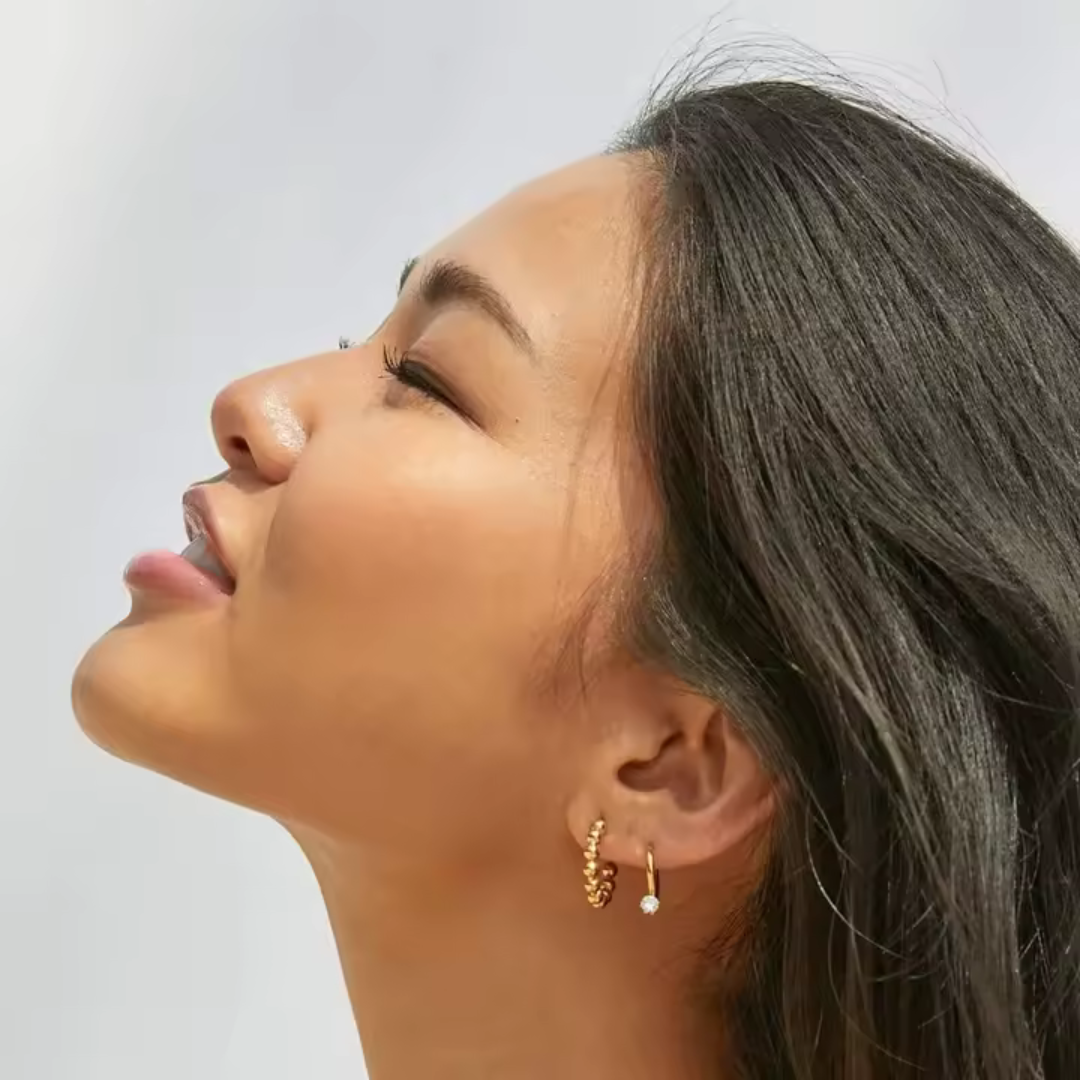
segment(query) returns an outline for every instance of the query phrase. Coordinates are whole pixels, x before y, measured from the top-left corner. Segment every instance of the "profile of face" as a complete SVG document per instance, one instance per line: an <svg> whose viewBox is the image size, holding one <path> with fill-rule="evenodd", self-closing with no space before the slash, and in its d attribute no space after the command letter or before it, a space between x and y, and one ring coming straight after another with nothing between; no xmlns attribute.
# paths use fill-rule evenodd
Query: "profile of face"
<svg viewBox="0 0 1080 1080"><path fill-rule="evenodd" d="M575 683L580 668L558 662L587 602L609 578L649 513L627 441L618 438L628 339L634 323L639 169L624 155L588 159L519 188L415 261L392 312L368 341L255 374L223 389L212 406L213 430L229 471L203 488L220 554L236 578L235 592L186 599L155 588L133 587L132 613L91 648L76 672L72 696L79 723L93 741L117 755L224 798L266 812L292 828L356 841L375 857L412 853L443 873L528 872L573 837L582 843L593 817L606 812L604 791L636 748L609 735L614 724L636 739L633 719L654 685L630 665L586 695ZM581 647L597 649L605 638L604 601L595 604ZM668 866L680 858L669 843Z"/></svg>
<svg viewBox="0 0 1080 1080"><path fill-rule="evenodd" d="M368 340L244 378L217 395L211 421L227 471L186 495L196 551L137 559L126 572L132 612L90 648L73 677L72 705L86 735L114 755L275 818L300 842L324 896L373 1076L544 1076L885 1075L901 1060L928 1075L1071 1077L1076 1059L1076 782L1075 607L1075 367L1080 330L1076 253L997 179L890 114L796 82L772 80L705 89L691 81L645 113L616 147L522 186L409 264L393 308ZM600 859L620 868L606 917L594 917ZM221 558L233 587L212 586L201 543ZM639 901L656 862L664 914Z"/></svg>

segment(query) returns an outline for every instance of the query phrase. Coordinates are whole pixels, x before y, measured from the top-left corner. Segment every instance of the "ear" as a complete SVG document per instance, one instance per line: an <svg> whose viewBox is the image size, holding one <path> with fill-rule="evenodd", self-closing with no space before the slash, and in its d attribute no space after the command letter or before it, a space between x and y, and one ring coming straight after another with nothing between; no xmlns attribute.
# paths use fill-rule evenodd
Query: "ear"
<svg viewBox="0 0 1080 1080"><path fill-rule="evenodd" d="M658 867L672 869L716 860L735 849L774 814L775 786L757 755L723 707L692 692L666 675L639 671L618 676L619 687L602 690L595 718L602 733L591 748L582 780L568 807L568 825L579 847L584 847L590 826L602 816L607 825L601 847L602 858L619 864L643 868L647 849L651 844Z"/></svg>

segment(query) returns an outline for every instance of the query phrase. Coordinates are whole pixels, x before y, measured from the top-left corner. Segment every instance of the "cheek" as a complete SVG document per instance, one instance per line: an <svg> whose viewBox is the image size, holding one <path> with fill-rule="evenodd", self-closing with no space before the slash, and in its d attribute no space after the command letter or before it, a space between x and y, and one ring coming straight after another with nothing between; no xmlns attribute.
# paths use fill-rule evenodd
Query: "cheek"
<svg viewBox="0 0 1080 1080"><path fill-rule="evenodd" d="M368 432L361 448L314 440L282 492L267 540L264 561L236 608L233 655L242 699L296 774L319 776L319 791L298 796L323 800L320 816L369 815L379 802L406 800L419 828L432 819L432 800L468 815L472 802L464 794L484 790L483 813L489 813L500 786L512 778L507 800L528 797L522 782L524 772L543 782L543 769L528 768L537 748L525 716L538 658L599 568L587 528L567 526L568 494L546 471L465 429L457 437L444 427L457 421L419 416L385 421L383 440Z"/></svg>
<svg viewBox="0 0 1080 1080"><path fill-rule="evenodd" d="M456 420L401 416L380 426L385 438L366 437L361 451L336 452L330 447L306 458L284 492L267 542L264 587L303 608L351 629L362 639L385 636L397 625L408 629L410 638L470 625L481 636L491 620L501 624L518 608L546 594L538 578L553 577L565 494L555 484L534 475L522 459L469 432L455 433Z"/></svg>

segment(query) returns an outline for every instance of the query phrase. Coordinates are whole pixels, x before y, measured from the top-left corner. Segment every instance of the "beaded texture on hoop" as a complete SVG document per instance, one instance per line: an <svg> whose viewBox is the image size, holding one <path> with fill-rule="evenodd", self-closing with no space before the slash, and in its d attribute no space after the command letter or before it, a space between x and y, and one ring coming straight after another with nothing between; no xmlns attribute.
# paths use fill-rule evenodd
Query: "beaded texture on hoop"
<svg viewBox="0 0 1080 1080"><path fill-rule="evenodd" d="M586 893L588 901L594 908L600 909L607 905L613 893L616 868L613 864L602 861L599 857L599 845L606 828L605 820L601 818L595 822L589 832L585 850L586 863L584 873L586 880Z"/></svg>

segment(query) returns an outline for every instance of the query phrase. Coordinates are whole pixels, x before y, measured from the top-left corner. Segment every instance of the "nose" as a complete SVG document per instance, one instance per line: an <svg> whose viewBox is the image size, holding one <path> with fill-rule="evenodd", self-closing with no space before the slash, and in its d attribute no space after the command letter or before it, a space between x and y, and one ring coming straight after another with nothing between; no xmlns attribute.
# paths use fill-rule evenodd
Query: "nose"
<svg viewBox="0 0 1080 1080"><path fill-rule="evenodd" d="M303 361L262 371L230 383L216 397L211 408L211 426L220 454L232 469L257 473L266 483L277 484L287 479L309 438L313 420L314 403L305 394L305 384L312 380L300 378Z"/></svg>

